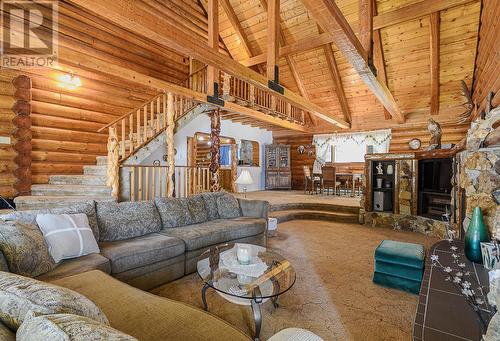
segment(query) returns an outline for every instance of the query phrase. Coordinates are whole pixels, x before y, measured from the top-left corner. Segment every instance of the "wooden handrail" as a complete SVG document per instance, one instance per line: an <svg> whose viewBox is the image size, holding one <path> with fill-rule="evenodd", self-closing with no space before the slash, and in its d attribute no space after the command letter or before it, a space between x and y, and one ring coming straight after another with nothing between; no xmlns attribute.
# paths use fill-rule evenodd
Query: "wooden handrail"
<svg viewBox="0 0 500 341"><path fill-rule="evenodd" d="M150 103L156 99L160 96L164 95L164 93L160 93L151 98L139 106L130 111L114 120L111 122L100 128L97 132L101 132L133 114L137 112L136 111L141 109L146 105Z"/></svg>
<svg viewBox="0 0 500 341"><path fill-rule="evenodd" d="M184 79L178 83L176 84L181 85L185 83L185 82L191 78L192 78L193 75L197 74L202 71L206 69L209 66L207 65L206 65L191 73Z"/></svg>

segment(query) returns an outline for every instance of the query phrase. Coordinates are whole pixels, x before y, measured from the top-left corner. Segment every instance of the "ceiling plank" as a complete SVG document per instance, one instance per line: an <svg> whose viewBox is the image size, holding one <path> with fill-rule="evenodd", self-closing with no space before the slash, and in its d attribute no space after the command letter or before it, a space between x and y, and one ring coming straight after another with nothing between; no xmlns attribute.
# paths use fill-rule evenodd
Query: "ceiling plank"
<svg viewBox="0 0 500 341"><path fill-rule="evenodd" d="M367 53L369 59L371 59L373 51L372 49L373 25L373 0L359 0L359 19L358 23L359 27L359 39L363 47Z"/></svg>
<svg viewBox="0 0 500 341"><path fill-rule="evenodd" d="M323 48L326 58L329 70L332 76L335 88L336 93L339 100L344 118L348 122L352 122L352 118L344 90L339 72L333 51L331 45L325 45Z"/></svg>
<svg viewBox="0 0 500 341"><path fill-rule="evenodd" d="M206 45L201 41L160 17L147 4L133 0L117 0L110 2L105 2L90 0L69 0L74 4L117 25L147 37L161 46L166 46L179 52L199 60L209 65L216 66L222 70L262 89L268 90L266 77L242 65L236 61L211 49L207 49ZM304 110L308 111L320 118L341 128L349 128L350 124L328 113L322 108L288 89L284 88L284 94L274 93L276 95Z"/></svg>
<svg viewBox="0 0 500 341"><path fill-rule="evenodd" d="M219 29L219 13L218 0L208 0L208 7L207 11L208 21L208 46L216 52L218 47ZM215 83L217 82L217 75L218 73L214 65L209 65L207 68L207 79L208 95L214 96Z"/></svg>
<svg viewBox="0 0 500 341"><path fill-rule="evenodd" d="M280 0L268 0L267 15L267 53L266 74L268 80L272 80L279 84L279 42L280 20Z"/></svg>
<svg viewBox="0 0 500 341"><path fill-rule="evenodd" d="M374 16L373 21L373 29L375 30L390 26L429 15L434 12L443 10L479 1L481 0L423 0L423 1L400 8L380 15ZM318 48L326 44L333 43L331 35L327 33L323 33L313 38L311 37L301 39L294 43L281 47L279 52L281 58L291 54L297 54ZM248 67L266 62L266 54L261 54L239 62ZM351 23L356 34L358 30L358 23Z"/></svg>
<svg viewBox="0 0 500 341"><path fill-rule="evenodd" d="M309 12L326 33L329 33L332 37L336 46L350 63L361 78L372 92L387 109L391 115L399 123L404 123L404 116L400 110L387 86L378 80L368 65L367 54L351 28L342 13L333 0L301 0Z"/></svg>
<svg viewBox="0 0 500 341"><path fill-rule="evenodd" d="M440 49L440 12L435 12L430 15L430 74L431 80L430 84L431 92L430 105L431 111L431 115L437 115L439 112L439 79L440 67L439 63Z"/></svg>
<svg viewBox="0 0 500 341"><path fill-rule="evenodd" d="M251 50L247 35L246 35L236 14L233 8L228 0L220 0L223 8L232 26L239 38L244 49L249 57L254 55Z"/></svg>
<svg viewBox="0 0 500 341"><path fill-rule="evenodd" d="M255 54L252 50L247 36L229 0L221 0L221 4L233 28L238 36L245 51L249 58L255 55ZM262 65L256 65L260 73L264 72Z"/></svg>
<svg viewBox="0 0 500 341"><path fill-rule="evenodd" d="M373 30L373 51L374 65L377 71L377 76L381 82L387 86L387 77L385 65L384 54L380 29ZM384 106L384 117L387 121L392 118L390 114ZM373 6L373 15L376 16L377 14L377 9L376 0L372 0Z"/></svg>

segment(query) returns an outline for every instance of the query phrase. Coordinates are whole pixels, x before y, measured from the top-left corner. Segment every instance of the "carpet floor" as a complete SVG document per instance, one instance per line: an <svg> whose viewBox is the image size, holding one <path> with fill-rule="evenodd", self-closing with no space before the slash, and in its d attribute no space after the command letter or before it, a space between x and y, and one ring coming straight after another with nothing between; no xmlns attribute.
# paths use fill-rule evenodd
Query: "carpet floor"
<svg viewBox="0 0 500 341"><path fill-rule="evenodd" d="M294 287L280 297L280 308L274 309L271 302L267 302L262 306L263 321L261 339L265 340L280 330L289 327L298 327L310 330L326 340L410 340L418 296L378 286L372 283L374 250L383 239L390 239L423 244L427 249L438 240L416 233L377 228L369 228L361 225L314 221L292 221L279 225L279 232L277 236L269 239L268 247L289 259L298 274ZM240 306L227 302L213 291L209 289L207 295L209 311L250 335L253 333L253 318L250 306ZM152 290L154 294L178 300L197 307L202 307L200 290L203 284L196 273Z"/></svg>

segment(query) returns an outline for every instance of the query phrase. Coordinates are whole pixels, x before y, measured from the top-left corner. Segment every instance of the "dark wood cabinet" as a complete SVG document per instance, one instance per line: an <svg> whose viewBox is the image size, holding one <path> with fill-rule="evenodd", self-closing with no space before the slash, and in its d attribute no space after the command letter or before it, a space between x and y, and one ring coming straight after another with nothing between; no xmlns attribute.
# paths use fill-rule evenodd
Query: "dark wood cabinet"
<svg viewBox="0 0 500 341"><path fill-rule="evenodd" d="M266 189L291 189L291 174L290 145L266 145L265 149L266 151Z"/></svg>

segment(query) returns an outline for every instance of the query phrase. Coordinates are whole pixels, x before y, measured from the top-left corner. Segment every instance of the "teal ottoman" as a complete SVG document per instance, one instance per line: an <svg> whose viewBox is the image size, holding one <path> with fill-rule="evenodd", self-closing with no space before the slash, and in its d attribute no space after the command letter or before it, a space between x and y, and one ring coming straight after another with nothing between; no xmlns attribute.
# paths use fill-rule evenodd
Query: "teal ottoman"
<svg viewBox="0 0 500 341"><path fill-rule="evenodd" d="M388 240L383 240L377 248L375 252L375 270L373 278L374 283L387 287L403 290L415 294L419 293L424 267L424 263L425 253L422 245Z"/></svg>

